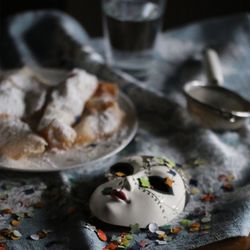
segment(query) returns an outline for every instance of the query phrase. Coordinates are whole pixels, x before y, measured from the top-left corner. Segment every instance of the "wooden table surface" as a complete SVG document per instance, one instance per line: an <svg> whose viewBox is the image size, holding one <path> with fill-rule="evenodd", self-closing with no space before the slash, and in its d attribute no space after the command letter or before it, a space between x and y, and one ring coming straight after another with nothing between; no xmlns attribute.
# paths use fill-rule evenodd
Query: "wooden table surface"
<svg viewBox="0 0 250 250"><path fill-rule="evenodd" d="M214 243L198 248L197 250L250 250L250 233L248 237L238 237L225 240Z"/></svg>

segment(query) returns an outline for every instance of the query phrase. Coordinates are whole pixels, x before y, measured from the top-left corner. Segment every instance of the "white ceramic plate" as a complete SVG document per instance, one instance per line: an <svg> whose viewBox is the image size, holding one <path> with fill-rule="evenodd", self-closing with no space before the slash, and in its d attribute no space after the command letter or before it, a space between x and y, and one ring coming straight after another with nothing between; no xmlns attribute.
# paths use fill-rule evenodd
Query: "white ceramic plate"
<svg viewBox="0 0 250 250"><path fill-rule="evenodd" d="M123 124L117 132L107 139L98 141L97 143L83 147L75 147L66 151L59 151L55 153L51 152L45 152L43 155L34 157L29 157L25 159L16 160L8 159L4 157L0 157L0 167L5 169L22 171L37 172L59 171L82 167L83 168L87 168L92 166L102 160L116 154L127 146L134 137L138 128L136 114L134 106L130 99L125 94L120 92L118 99L121 108L125 114L125 118ZM67 72L58 70L44 69L36 70L37 76L43 78L48 85L54 85L64 79Z"/></svg>

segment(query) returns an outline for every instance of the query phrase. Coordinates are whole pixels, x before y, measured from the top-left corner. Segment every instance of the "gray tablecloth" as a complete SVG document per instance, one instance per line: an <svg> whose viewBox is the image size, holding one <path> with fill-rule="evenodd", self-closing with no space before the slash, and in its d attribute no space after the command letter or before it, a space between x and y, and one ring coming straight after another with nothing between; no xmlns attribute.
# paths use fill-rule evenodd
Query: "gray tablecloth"
<svg viewBox="0 0 250 250"><path fill-rule="evenodd" d="M215 132L201 127L192 120L185 107L185 99L181 90L184 83L191 79L204 79L201 61L203 48L210 46L216 49L222 61L226 87L237 91L245 97L250 99L250 73L249 69L250 61L249 45L250 37L250 21L247 14L199 23L165 33L160 40L155 62L151 68L148 81L142 83L120 72L116 72L106 66L100 56L91 49L86 44L95 46L80 26L73 19L62 13L52 11L26 13L12 19L0 44L1 52L0 64L2 70L19 67L24 64L51 67L82 67L106 80L117 82L135 103L140 123L139 131L131 144L116 156L93 167L60 173L40 174L15 173L2 170L0 174L0 189L1 209L12 208L12 215L2 211L0 218L0 229L10 227L11 232L14 228L12 219L21 218L21 222L17 230L23 235L19 240L0 238L0 242L6 243L9 249L102 249L107 243L100 240L95 232L86 227L84 223L88 222L107 233L109 241L113 237L129 231L129 229L105 225L92 218L88 209L89 196L98 184L104 181L104 175L111 163L123 156L134 154L164 155L184 165L183 170L190 177L192 194L184 213L170 224L182 227L182 232L170 235L165 245L160 245L156 240L149 237L147 230L132 234L131 249L140 249L141 240L147 240L148 244L144 249L190 249L223 239L236 236L246 236L250 231L250 193L249 184L250 174L249 170L250 148L249 121L240 131ZM191 232L190 227L183 226L182 218L186 218L193 223L200 222L200 216L204 211L211 216L211 222L205 223L208 229ZM42 229L50 231L47 236L37 241L30 239L30 235L35 234ZM212 202L204 202L204 196L207 192L216 200ZM32 215L30 219L23 215L24 211ZM225 181L232 186L228 189L224 188ZM100 52L103 48L97 47Z"/></svg>

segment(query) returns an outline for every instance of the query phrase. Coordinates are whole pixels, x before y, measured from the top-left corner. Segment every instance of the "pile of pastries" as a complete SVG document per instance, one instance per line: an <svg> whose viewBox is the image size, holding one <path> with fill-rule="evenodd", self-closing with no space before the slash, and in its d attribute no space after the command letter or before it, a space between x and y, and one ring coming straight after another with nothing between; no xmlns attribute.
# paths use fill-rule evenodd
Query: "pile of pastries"
<svg viewBox="0 0 250 250"><path fill-rule="evenodd" d="M81 69L73 69L63 82L55 86L48 86L30 70L25 68L8 75L2 78L0 84L0 155L17 160L24 157L43 154L47 150L58 149L66 150L75 146L80 145L84 146L108 137L117 131L121 125L124 117L124 113L120 107L118 101L118 87L114 84L101 82L94 76Z"/></svg>

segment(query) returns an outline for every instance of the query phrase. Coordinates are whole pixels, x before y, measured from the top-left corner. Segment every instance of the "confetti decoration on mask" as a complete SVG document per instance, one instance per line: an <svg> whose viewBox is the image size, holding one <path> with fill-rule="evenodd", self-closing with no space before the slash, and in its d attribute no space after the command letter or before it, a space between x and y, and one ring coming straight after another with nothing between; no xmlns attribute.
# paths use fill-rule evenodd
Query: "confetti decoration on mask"
<svg viewBox="0 0 250 250"><path fill-rule="evenodd" d="M170 168L172 168L176 167L176 163L173 161L167 158L165 158L166 165Z"/></svg>
<svg viewBox="0 0 250 250"><path fill-rule="evenodd" d="M173 170L171 169L167 172L170 174L174 176L176 176L176 172Z"/></svg>
<svg viewBox="0 0 250 250"><path fill-rule="evenodd" d="M121 172L117 172L116 171L115 176L120 177L125 177L127 175L125 173Z"/></svg>
<svg viewBox="0 0 250 250"><path fill-rule="evenodd" d="M150 186L151 186L148 178L146 177L140 177L142 178L138 178L140 187L146 188L150 188Z"/></svg>
<svg viewBox="0 0 250 250"><path fill-rule="evenodd" d="M165 181L165 184L171 188L172 188L174 181L174 180L168 177L166 177L164 181Z"/></svg>

